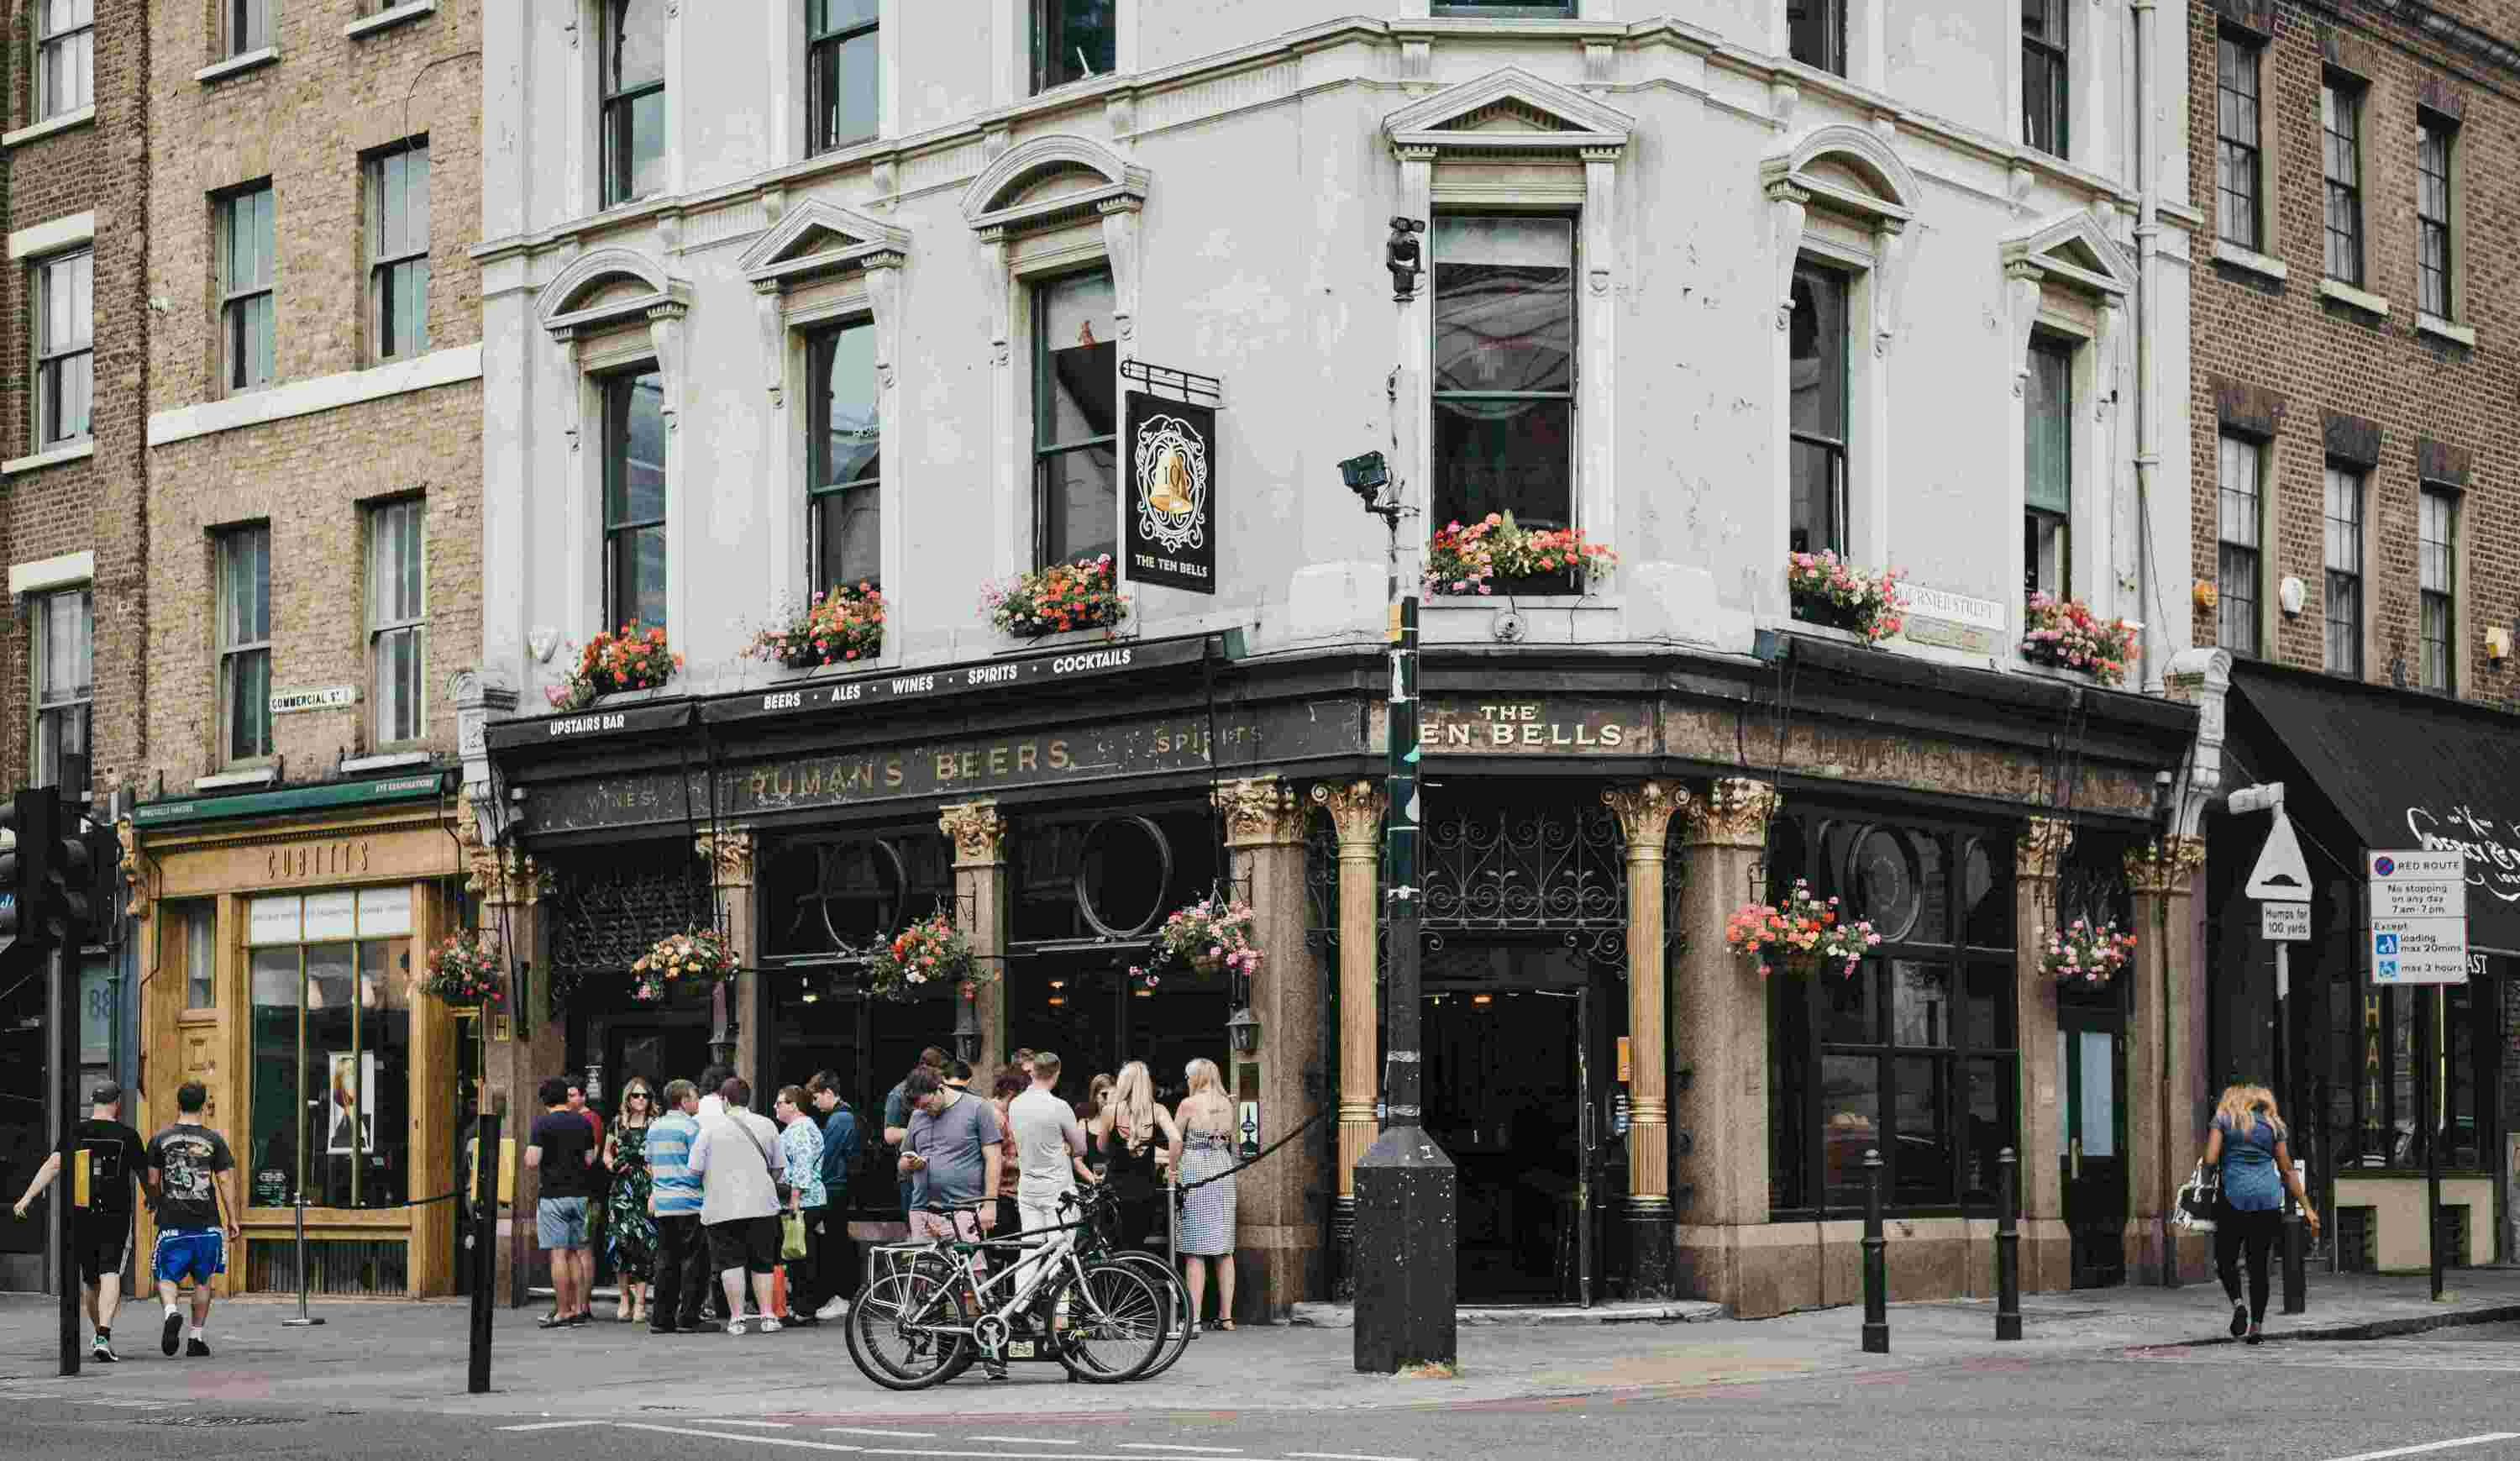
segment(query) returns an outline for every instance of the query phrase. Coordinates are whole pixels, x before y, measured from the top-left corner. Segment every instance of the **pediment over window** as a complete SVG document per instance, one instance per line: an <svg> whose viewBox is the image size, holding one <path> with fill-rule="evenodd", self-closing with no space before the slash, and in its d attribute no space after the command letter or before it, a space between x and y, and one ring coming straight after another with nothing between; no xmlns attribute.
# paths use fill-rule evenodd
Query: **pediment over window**
<svg viewBox="0 0 2520 1461"><path fill-rule="evenodd" d="M1506 68L1475 80L1451 87L1387 115L1384 126L1393 147L1424 147L1493 154L1519 154L1624 148L1634 131L1634 118L1580 92L1547 80L1519 68Z"/></svg>
<svg viewBox="0 0 2520 1461"><path fill-rule="evenodd" d="M584 330L618 324L646 324L651 311L662 306L688 307L688 289L682 282L671 279L659 263L635 250L609 247L594 250L571 262L538 292L537 308L538 322L558 340L568 341Z"/></svg>
<svg viewBox="0 0 2520 1461"><path fill-rule="evenodd" d="M1036 138L1012 148L967 189L962 204L965 218L975 230L1020 231L1093 220L1107 205L1132 206L1144 204L1151 180L1147 170L1128 161L1107 146L1089 138L1064 134Z"/></svg>
<svg viewBox="0 0 2520 1461"><path fill-rule="evenodd" d="M808 200L788 209L778 225L748 248L739 259L739 269L758 288L780 286L863 268L886 255L907 255L911 237L908 232L822 200Z"/></svg>
<svg viewBox="0 0 2520 1461"><path fill-rule="evenodd" d="M1770 154L1761 162L1761 182L1773 199L1779 188L1791 188L1808 195L1809 204L1896 233L1913 216L1919 186L1915 175L1886 143L1867 128L1836 123L1813 130L1791 146Z"/></svg>
<svg viewBox="0 0 2520 1461"><path fill-rule="evenodd" d="M2009 237L2002 245L2002 261L2008 274L2017 264L2035 270L2048 282L2078 287L2092 293L2110 297L2125 296L2133 289L2135 270L2125 251L2110 239L2091 211L2076 209L2026 232Z"/></svg>

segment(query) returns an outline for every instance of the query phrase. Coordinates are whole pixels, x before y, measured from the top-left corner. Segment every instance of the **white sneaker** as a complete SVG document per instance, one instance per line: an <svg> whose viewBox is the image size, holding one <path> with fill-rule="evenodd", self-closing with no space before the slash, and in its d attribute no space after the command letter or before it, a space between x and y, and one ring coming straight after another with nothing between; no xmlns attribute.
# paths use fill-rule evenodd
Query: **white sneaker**
<svg viewBox="0 0 2520 1461"><path fill-rule="evenodd" d="M776 1317L764 1316L759 1321L759 1332L766 1335L780 1332L783 1327L782 1322Z"/></svg>
<svg viewBox="0 0 2520 1461"><path fill-rule="evenodd" d="M827 1322L842 1318L847 1310L847 1300L835 1296L816 1310L814 1317L818 1320Z"/></svg>
<svg viewBox="0 0 2520 1461"><path fill-rule="evenodd" d="M745 1321L743 1317L738 1316L729 1318L724 1327L724 1333L730 1336L737 1337L742 1336L745 1331Z"/></svg>

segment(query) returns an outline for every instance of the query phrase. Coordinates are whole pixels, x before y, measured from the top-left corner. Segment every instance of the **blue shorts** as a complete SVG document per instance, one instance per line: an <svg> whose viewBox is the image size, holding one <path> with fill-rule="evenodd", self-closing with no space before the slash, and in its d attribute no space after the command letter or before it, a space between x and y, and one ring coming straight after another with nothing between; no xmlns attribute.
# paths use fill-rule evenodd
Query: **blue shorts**
<svg viewBox="0 0 2520 1461"><path fill-rule="evenodd" d="M216 1275L224 1272L224 1235L216 1229L171 1229L159 1233L154 1250L153 1266L156 1277L162 1282L182 1283L188 1277L198 1284L205 1285Z"/></svg>
<svg viewBox="0 0 2520 1461"><path fill-rule="evenodd" d="M539 1247L548 1250L573 1250L588 1247L588 1199L581 1197L544 1198L538 1200L536 1219Z"/></svg>

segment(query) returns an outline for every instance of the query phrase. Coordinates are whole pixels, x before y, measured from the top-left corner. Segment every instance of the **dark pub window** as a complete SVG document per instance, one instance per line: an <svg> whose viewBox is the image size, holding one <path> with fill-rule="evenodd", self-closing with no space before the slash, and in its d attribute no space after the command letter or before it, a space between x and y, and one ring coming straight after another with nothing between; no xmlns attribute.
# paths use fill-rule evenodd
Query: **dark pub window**
<svg viewBox="0 0 2520 1461"><path fill-rule="evenodd" d="M624 626L666 627L666 486L661 376L652 370L610 377L605 381L604 536L604 595L607 630Z"/></svg>
<svg viewBox="0 0 2520 1461"><path fill-rule="evenodd" d="M2023 65L2024 141L2028 146L2059 158L2068 157L2068 0L2025 0L2023 11Z"/></svg>
<svg viewBox="0 0 2520 1461"><path fill-rule="evenodd" d="M879 0L807 0L809 153L824 152L875 137L879 129L881 72L878 48Z"/></svg>
<svg viewBox="0 0 2520 1461"><path fill-rule="evenodd" d="M1037 92L1112 73L1116 68L1116 0L1033 0L1033 90Z"/></svg>
<svg viewBox="0 0 2520 1461"><path fill-rule="evenodd" d="M606 0L601 58L603 178L602 206L609 207L661 194L668 184L665 158L665 28L663 0Z"/></svg>
<svg viewBox="0 0 2520 1461"><path fill-rule="evenodd" d="M1791 479L1790 531L1793 552L1847 552L1847 281L1845 275L1807 265L1798 268L1793 279L1790 330Z"/></svg>
<svg viewBox="0 0 2520 1461"><path fill-rule="evenodd" d="M1791 58L1798 63L1841 76L1846 72L1845 8L1842 0L1787 0L1787 21Z"/></svg>
<svg viewBox="0 0 2520 1461"><path fill-rule="evenodd" d="M858 584L880 587L880 401L874 356L875 330L863 322L819 334L810 342L811 479L809 484L812 589L825 592Z"/></svg>
<svg viewBox="0 0 2520 1461"><path fill-rule="evenodd" d="M1525 528L1572 525L1572 424L1575 334L1574 225L1571 219L1534 216L1441 216L1432 228L1433 322L1434 511L1430 531L1452 521L1472 522L1491 513L1509 513Z"/></svg>
<svg viewBox="0 0 2520 1461"><path fill-rule="evenodd" d="M1107 270L1068 276L1037 286L1033 295L1036 568L1115 553L1118 527L1117 356L1113 284Z"/></svg>

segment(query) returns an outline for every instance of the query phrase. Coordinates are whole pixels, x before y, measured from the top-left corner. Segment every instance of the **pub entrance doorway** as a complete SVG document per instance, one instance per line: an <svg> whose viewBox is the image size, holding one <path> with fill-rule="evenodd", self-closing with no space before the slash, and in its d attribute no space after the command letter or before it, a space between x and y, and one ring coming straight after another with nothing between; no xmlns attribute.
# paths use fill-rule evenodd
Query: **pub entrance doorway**
<svg viewBox="0 0 2520 1461"><path fill-rule="evenodd" d="M2064 1218L2070 1234L2072 1285L2076 1288L2113 1287L2125 1281L2124 1233L2129 1211L2129 1175L2125 1161L2125 1017L2110 989L2100 1001L2077 1002L2070 993L2060 996L2058 1014L2058 1064L2062 1140L2059 1146Z"/></svg>
<svg viewBox="0 0 2520 1461"><path fill-rule="evenodd" d="M1626 1014L1617 980L1556 940L1456 945L1429 956L1423 994L1425 1125L1455 1164L1458 1182L1459 1296L1462 1302L1585 1302L1599 1296L1603 1259L1602 1194L1624 1190L1624 1148L1611 1132L1617 1116L1610 1079Z"/></svg>

